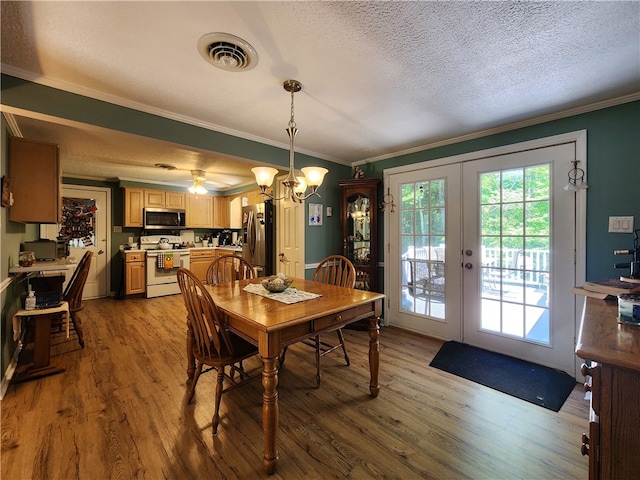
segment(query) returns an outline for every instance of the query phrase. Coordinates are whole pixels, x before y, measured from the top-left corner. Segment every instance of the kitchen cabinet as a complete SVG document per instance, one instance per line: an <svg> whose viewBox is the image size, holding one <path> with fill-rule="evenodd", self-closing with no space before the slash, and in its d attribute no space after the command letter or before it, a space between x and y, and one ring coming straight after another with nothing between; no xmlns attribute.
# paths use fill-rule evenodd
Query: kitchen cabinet
<svg viewBox="0 0 640 480"><path fill-rule="evenodd" d="M640 329L633 325L617 324L617 302L586 298L576 351L577 355L590 363L582 365L582 374L589 379L584 388L591 391L589 422L589 431L582 434L582 453L589 456L589 480L602 480L636 478L640 469L640 416L637 409L640 404Z"/></svg>
<svg viewBox="0 0 640 480"><path fill-rule="evenodd" d="M211 195L200 195L186 194L186 228L213 228L213 203Z"/></svg>
<svg viewBox="0 0 640 480"><path fill-rule="evenodd" d="M206 273L208 268L212 261L216 258L217 254L216 250L213 247L208 249L194 249L190 250L190 270L196 275L198 279L204 283L206 283Z"/></svg>
<svg viewBox="0 0 640 480"><path fill-rule="evenodd" d="M353 263L356 269L356 289L377 291L378 248L377 231L377 221L378 217L377 200L379 179L373 179L358 179L342 180L338 182L341 190L341 236L343 243L343 255Z"/></svg>
<svg viewBox="0 0 640 480"><path fill-rule="evenodd" d="M186 198L186 194L183 192L165 191L159 190L145 189L144 192L145 198L144 203L144 207L153 208L184 209L185 209Z"/></svg>
<svg viewBox="0 0 640 480"><path fill-rule="evenodd" d="M247 205L253 205L257 204L264 203L264 201L268 199L268 197L262 194L260 189L258 188L243 193L242 195L247 198Z"/></svg>
<svg viewBox="0 0 640 480"><path fill-rule="evenodd" d="M229 210L229 228L234 229L242 229L242 197L236 197L230 201Z"/></svg>
<svg viewBox="0 0 640 480"><path fill-rule="evenodd" d="M62 211L61 202L61 166L59 156L59 149L57 145L29 140L17 137L9 137L8 154L8 176L10 180L14 203L9 209L9 220L16 222L27 223L53 224L60 223Z"/></svg>
<svg viewBox="0 0 640 480"><path fill-rule="evenodd" d="M142 227L143 225L144 189L141 188L124 187L124 227Z"/></svg>
<svg viewBox="0 0 640 480"><path fill-rule="evenodd" d="M125 295L130 295L144 293L146 284L145 279L145 253L142 251L138 251L134 252L124 252L125 258L124 264L125 272Z"/></svg>
<svg viewBox="0 0 640 480"><path fill-rule="evenodd" d="M230 202L228 197L216 196L212 197L214 206L213 221L213 227L225 229L230 228Z"/></svg>

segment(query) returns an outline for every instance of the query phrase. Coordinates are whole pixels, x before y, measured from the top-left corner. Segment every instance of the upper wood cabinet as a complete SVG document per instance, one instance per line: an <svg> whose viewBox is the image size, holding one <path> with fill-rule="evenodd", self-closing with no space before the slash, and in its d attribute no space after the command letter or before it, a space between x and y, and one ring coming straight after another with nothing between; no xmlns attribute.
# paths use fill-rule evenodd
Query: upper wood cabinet
<svg viewBox="0 0 640 480"><path fill-rule="evenodd" d="M214 208L213 213L213 227L216 228L224 228L222 229L230 228L230 201L228 197L214 196L213 199Z"/></svg>
<svg viewBox="0 0 640 480"><path fill-rule="evenodd" d="M144 203L144 207L156 208L185 209L186 198L186 194L182 192L165 191L159 190L144 189L145 198Z"/></svg>
<svg viewBox="0 0 640 480"><path fill-rule="evenodd" d="M13 194L14 203L9 210L9 220L16 222L29 223L53 224L61 222L61 167L59 157L59 149L57 145L28 140L16 137L9 137L9 143L8 176L11 182L11 190Z"/></svg>
<svg viewBox="0 0 640 480"><path fill-rule="evenodd" d="M213 228L213 197L209 195L200 195L186 194L186 228Z"/></svg>
<svg viewBox="0 0 640 480"><path fill-rule="evenodd" d="M229 210L229 228L234 229L242 229L242 197L237 197L230 201Z"/></svg>
<svg viewBox="0 0 640 480"><path fill-rule="evenodd" d="M144 189L138 188L124 187L124 227L143 227L143 222L144 194Z"/></svg>

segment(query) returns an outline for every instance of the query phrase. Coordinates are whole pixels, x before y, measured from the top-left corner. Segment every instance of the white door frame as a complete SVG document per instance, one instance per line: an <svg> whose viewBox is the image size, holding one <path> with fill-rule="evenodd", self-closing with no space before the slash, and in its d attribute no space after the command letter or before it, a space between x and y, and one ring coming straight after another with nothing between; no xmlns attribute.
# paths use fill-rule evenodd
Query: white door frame
<svg viewBox="0 0 640 480"><path fill-rule="evenodd" d="M572 132L504 146L473 152L387 169L383 170L383 187L385 191L389 186L391 175L430 168L455 163L462 163L499 155L509 154L531 149L543 148L563 143L575 142L576 148L576 159L580 161L580 166L586 173L587 153L587 130L580 130ZM584 284L586 273L586 190L578 190L575 194L576 209L575 220L576 243L575 260L575 286ZM387 298L385 309L384 322L388 326L391 311L389 303L390 273L390 268L384 268L384 293ZM574 296L573 302L574 320L574 341L581 319L583 303L583 298ZM390 243L390 235L389 228L384 228L385 263L389 261ZM581 360L575 357L575 376L579 378ZM385 225L389 225L390 210L386 209L384 213Z"/></svg>

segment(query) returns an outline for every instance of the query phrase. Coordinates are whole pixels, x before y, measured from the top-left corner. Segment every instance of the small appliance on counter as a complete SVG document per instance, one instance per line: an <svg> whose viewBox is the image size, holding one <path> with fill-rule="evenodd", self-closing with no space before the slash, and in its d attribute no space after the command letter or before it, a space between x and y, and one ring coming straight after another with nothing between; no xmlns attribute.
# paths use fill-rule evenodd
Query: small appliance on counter
<svg viewBox="0 0 640 480"><path fill-rule="evenodd" d="M233 234L231 230L224 230L219 234L218 239L218 246L225 246L232 245L233 241Z"/></svg>
<svg viewBox="0 0 640 480"><path fill-rule="evenodd" d="M67 242L60 240L40 239L36 241L30 241L24 242L24 250L27 251L33 252L34 256L37 261L43 261L54 260L67 257L69 254Z"/></svg>

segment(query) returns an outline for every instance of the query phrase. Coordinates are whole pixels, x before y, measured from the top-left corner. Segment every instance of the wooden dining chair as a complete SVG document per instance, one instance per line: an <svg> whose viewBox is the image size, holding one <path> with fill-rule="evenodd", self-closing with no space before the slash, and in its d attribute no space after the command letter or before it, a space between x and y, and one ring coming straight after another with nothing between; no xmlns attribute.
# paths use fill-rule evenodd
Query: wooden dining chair
<svg viewBox="0 0 640 480"><path fill-rule="evenodd" d="M84 340L81 320L77 315L83 308L82 298L84 289L89 273L93 252L87 250L82 257L75 270L63 293L63 300L68 302L71 320L80 345L83 349L85 344Z"/></svg>
<svg viewBox="0 0 640 480"><path fill-rule="evenodd" d="M213 436L217 435L217 430L219 423L219 410L222 394L243 385L252 380L261 377L248 375L241 364L243 360L258 354L258 348L232 332L228 331L223 317L220 313L213 299L200 280L189 269L181 268L176 273L187 311L187 318L192 330L194 339L192 353L196 361L196 369L185 400L190 404L194 396L196 386L205 365L210 367L205 372L213 369L217 371L217 384L216 388L214 412L212 419ZM230 382L225 389L224 384L225 378ZM225 373L225 368L229 366L229 374ZM235 373L240 374L237 379Z"/></svg>
<svg viewBox="0 0 640 480"><path fill-rule="evenodd" d="M224 255L216 258L210 264L206 273L206 280L208 284L215 284L238 280L256 278L256 273L255 268L246 260L242 257L237 255Z"/></svg>
<svg viewBox="0 0 640 480"><path fill-rule="evenodd" d="M352 288L354 288L356 279L356 271L352 262L342 255L330 255L322 260L315 269L312 275L312 280L317 282ZM320 361L322 357L339 348L342 347L346 364L349 366L350 362L343 336L342 329L339 328L335 330L338 339L338 343L334 345L320 338L320 335L316 335L314 339L301 341L305 344L314 348L316 353L316 367L317 371L316 376L317 387L319 388L321 383L321 374ZM285 347L280 357L280 367L283 366L287 348Z"/></svg>

